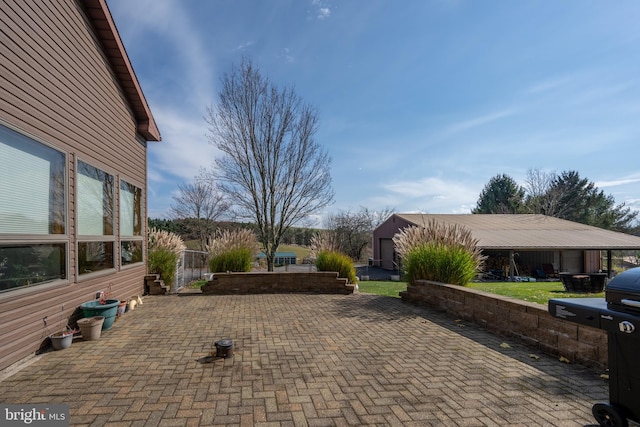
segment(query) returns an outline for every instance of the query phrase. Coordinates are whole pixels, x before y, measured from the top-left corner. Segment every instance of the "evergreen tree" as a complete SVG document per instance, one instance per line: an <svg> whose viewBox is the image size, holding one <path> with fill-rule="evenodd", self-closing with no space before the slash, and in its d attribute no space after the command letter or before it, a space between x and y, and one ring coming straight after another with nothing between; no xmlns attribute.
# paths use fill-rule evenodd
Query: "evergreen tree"
<svg viewBox="0 0 640 427"><path fill-rule="evenodd" d="M484 188L480 194L477 206L471 212L475 214L511 214L522 213L523 209L523 202L525 194L524 189L512 178L505 174L499 174L492 178Z"/></svg>

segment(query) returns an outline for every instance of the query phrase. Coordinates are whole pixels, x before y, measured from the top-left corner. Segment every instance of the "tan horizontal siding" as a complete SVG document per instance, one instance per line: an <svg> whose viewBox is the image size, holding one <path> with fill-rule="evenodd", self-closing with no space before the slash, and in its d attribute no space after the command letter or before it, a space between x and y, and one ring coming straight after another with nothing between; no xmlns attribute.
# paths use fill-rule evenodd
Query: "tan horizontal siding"
<svg viewBox="0 0 640 427"><path fill-rule="evenodd" d="M30 89L36 90L40 95L46 97L41 101L48 106L56 106L54 113L60 113L69 114L69 119L76 119L85 113L84 121L97 121L100 116L96 116L91 107L91 98L77 90L80 88L93 86L92 90L96 92L96 81L90 82L85 80L79 67L86 66L81 59L77 59L71 64L55 57L62 46L46 41L46 33L41 39L34 39L33 33L42 33L42 29L33 25L14 36L13 44L8 47L14 52L22 50L21 55L16 59L22 62L14 65L18 68L18 75L22 78L29 79ZM67 47L69 54L74 53L80 46ZM110 120L114 120L109 111L105 111L101 113ZM24 17L24 19L30 20L33 15ZM22 21L23 25L28 25L26 22ZM19 20L20 16L13 17Z"/></svg>
<svg viewBox="0 0 640 427"><path fill-rule="evenodd" d="M86 23L75 7L65 4L60 4L53 8L54 3L47 2L41 6L42 10L35 8L27 9L21 17L26 21L33 20L33 26L44 28L46 32L41 39L34 39L39 45L45 55L54 72L60 69L61 73L54 75L54 82L59 81L68 88L70 95L75 95L79 111L85 110L91 114L96 106L121 103L124 110L128 111L127 105L122 103L121 94L112 90L114 77L105 66L107 62L104 56L98 50L99 44L93 35L86 32ZM104 116L113 121L117 119L114 113L121 110L102 109L99 115L92 114L91 120L99 119ZM76 87L91 89L80 94L74 92ZM65 8L67 13L60 13L59 9ZM46 34L55 35L55 39L46 36ZM76 19L68 18L73 14ZM101 100L104 104L95 102Z"/></svg>
<svg viewBox="0 0 640 427"><path fill-rule="evenodd" d="M45 290L40 290L44 285L34 285L31 294L13 297L8 293L4 294L0 300L0 335L3 343L0 355L0 369L38 350L48 334L58 331L75 312L79 315L79 306L83 303L94 299L95 293L101 290L108 291L108 284L112 284L112 299L128 299L133 296L142 295L144 288L144 281L140 279L145 275L145 266L136 266L108 276L98 277L89 281L69 284ZM65 303L64 318L62 311L62 303ZM46 329L43 320L47 316L47 324Z"/></svg>
<svg viewBox="0 0 640 427"><path fill-rule="evenodd" d="M147 207L146 192L146 143L138 137L136 121L124 93L90 21L84 15L84 6L80 0L54 0L50 1L26 0L3 0L0 4L0 121L67 154L67 233L69 237L68 260L68 283L37 285L28 288L0 293L0 370L38 349L46 335L57 331L63 302L67 317L82 303L92 299L97 291L107 289L110 282L113 286L113 297L125 299L143 293L146 268L143 264L81 278L78 284L76 274L76 240L75 167L77 160L82 160L143 189L142 214L146 220ZM119 199L116 193L114 209L117 214ZM116 255L119 260L119 242L116 235ZM49 325L45 331L43 320L46 315ZM119 218L116 213L115 226L119 230ZM147 230L143 221L143 234Z"/></svg>
<svg viewBox="0 0 640 427"><path fill-rule="evenodd" d="M106 68L107 60L96 48L99 44L93 35L82 29L59 24L46 27L42 22L46 19L64 16L35 8L27 11L14 5L4 18L6 26L11 24L5 20L12 19L13 37L3 36L2 42L15 56L4 61L5 77L8 81L7 92L19 101L14 105L24 112L28 123L38 120L43 121L48 129L57 129L61 134L55 135L55 141L83 150L85 161L101 162L110 159L113 166L127 165L129 170L135 171L135 161L142 161L146 151L133 137L135 133L135 123L121 91L115 84L115 78L112 72ZM136 179L144 181L143 174L137 174Z"/></svg>

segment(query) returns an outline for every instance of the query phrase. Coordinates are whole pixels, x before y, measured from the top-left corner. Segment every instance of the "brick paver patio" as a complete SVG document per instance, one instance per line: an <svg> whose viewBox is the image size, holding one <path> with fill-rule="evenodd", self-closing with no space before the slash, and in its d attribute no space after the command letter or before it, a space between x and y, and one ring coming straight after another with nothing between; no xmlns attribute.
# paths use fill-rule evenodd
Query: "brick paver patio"
<svg viewBox="0 0 640 427"><path fill-rule="evenodd" d="M595 372L576 365L570 365L429 309L404 304L398 299L369 295L282 295L146 297L143 305L126 314L96 342L76 340L69 349L43 354L33 363L0 383L1 403L69 403L72 425L111 426L340 426L381 425L430 426L582 426L595 424L590 411L593 403L608 400L607 383ZM235 343L234 358L212 359L214 341L230 337Z"/></svg>

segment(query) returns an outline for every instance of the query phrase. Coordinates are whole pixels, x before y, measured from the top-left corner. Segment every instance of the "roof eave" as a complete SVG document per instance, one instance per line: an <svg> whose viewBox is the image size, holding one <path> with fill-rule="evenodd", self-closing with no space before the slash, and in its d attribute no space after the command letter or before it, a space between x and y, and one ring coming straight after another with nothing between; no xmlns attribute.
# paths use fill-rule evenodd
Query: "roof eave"
<svg viewBox="0 0 640 427"><path fill-rule="evenodd" d="M161 141L161 135L141 88L105 0L84 0L88 16L92 20L98 37L103 45L104 51L110 63L131 108L136 121L136 130L146 141Z"/></svg>

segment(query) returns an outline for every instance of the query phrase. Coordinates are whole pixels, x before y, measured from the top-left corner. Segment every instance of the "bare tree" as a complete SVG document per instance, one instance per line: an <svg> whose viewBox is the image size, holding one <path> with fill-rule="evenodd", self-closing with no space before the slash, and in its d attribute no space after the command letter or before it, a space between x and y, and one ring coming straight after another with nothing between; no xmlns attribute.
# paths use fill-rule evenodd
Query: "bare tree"
<svg viewBox="0 0 640 427"><path fill-rule="evenodd" d="M365 207L360 207L359 211L353 212L348 210L340 212L336 214L329 214L325 221L325 239L329 242L339 251L344 253L357 261L363 259L363 253L366 251L371 253L372 234L374 229L388 218L394 211L394 209L386 208L380 211L371 210Z"/></svg>
<svg viewBox="0 0 640 427"><path fill-rule="evenodd" d="M385 221L392 215L397 212L395 208L390 207L386 207L376 211L374 210L370 210L365 207L360 208L369 215L371 221L371 225L372 231L380 225Z"/></svg>
<svg viewBox="0 0 640 427"><path fill-rule="evenodd" d="M553 183L557 175L553 172L545 172L538 168L527 170L527 176L523 186L526 194L525 199L525 205L527 210L536 214L542 214L552 216L556 216L559 209L559 203L561 196L558 191L553 191Z"/></svg>
<svg viewBox="0 0 640 427"><path fill-rule="evenodd" d="M243 59L239 67L234 67L231 73L223 75L218 104L207 109L206 120L209 126L208 136L211 143L223 153L222 157L216 159L212 175L219 179L221 187L230 197L237 210L237 216L256 222L256 234L266 255L268 270L273 271L275 255L281 239L287 229L331 203L333 199L330 171L331 158L314 140L318 120L315 109L303 103L292 88L279 88L263 77L250 60Z"/></svg>
<svg viewBox="0 0 640 427"><path fill-rule="evenodd" d="M213 180L207 177L205 173L201 173L192 183L182 184L178 185L179 193L173 199L175 203L171 205L171 211L176 219L193 219L195 231L199 242L199 247L202 251L206 250L207 238L213 233L215 226L215 222L221 218L229 208L229 203L225 198L222 192L220 192Z"/></svg>

